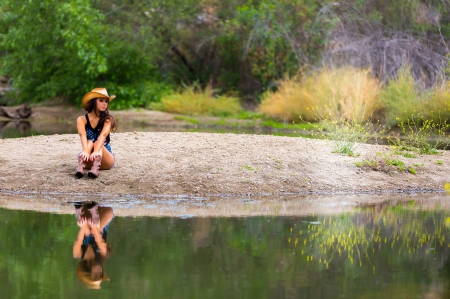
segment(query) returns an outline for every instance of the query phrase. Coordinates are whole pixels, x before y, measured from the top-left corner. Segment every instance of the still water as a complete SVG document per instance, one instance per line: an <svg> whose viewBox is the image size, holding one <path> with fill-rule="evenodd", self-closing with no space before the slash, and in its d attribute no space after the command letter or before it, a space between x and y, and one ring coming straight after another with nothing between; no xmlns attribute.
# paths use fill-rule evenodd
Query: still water
<svg viewBox="0 0 450 299"><path fill-rule="evenodd" d="M81 261L73 257L73 245L80 230L75 215L63 215L39 212L0 209L0 298L81 298L89 295L98 298L343 298L450 298L450 211L439 208L424 211L411 201L392 206L386 204L363 207L355 207L353 211L335 215L314 215L298 217L274 216L235 218L223 218L114 217L109 224L106 240L110 255L102 261L104 279L96 289L81 280L77 274Z"/></svg>
<svg viewBox="0 0 450 299"><path fill-rule="evenodd" d="M192 132L215 133L255 134L264 134L299 137L298 131L286 129L286 130L267 127L267 128L260 129L240 127L227 127L200 125L191 127L173 126L157 126L145 125L145 126L138 122L131 122L127 123L120 123L119 127L117 132L132 132L136 131L141 132ZM13 138L18 138L42 135L65 134L76 134L77 132L75 123L45 123L22 121L0 121L0 139Z"/></svg>

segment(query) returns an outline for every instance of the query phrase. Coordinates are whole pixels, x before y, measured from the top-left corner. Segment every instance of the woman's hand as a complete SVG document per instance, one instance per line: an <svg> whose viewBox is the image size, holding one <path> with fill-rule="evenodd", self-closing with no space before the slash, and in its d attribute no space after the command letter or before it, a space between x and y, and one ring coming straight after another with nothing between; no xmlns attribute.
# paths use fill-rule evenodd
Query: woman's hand
<svg viewBox="0 0 450 299"><path fill-rule="evenodd" d="M77 225L81 228L86 227L88 224L88 222L85 217L82 217L81 219L77 221Z"/></svg>
<svg viewBox="0 0 450 299"><path fill-rule="evenodd" d="M79 155L82 157L83 161L88 161L90 156L88 152L84 151L82 151Z"/></svg>
<svg viewBox="0 0 450 299"><path fill-rule="evenodd" d="M101 152L93 152L90 156L90 161L94 161L99 155L101 158Z"/></svg>
<svg viewBox="0 0 450 299"><path fill-rule="evenodd" d="M88 220L88 224L91 228L92 230L92 228L99 229L100 227L100 221L96 221L91 218Z"/></svg>

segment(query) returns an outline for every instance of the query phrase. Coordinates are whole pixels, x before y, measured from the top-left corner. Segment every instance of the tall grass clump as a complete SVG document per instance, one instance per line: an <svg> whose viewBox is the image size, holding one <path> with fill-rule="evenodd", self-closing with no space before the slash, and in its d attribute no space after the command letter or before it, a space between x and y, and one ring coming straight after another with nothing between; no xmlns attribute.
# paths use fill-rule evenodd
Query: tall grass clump
<svg viewBox="0 0 450 299"><path fill-rule="evenodd" d="M313 122L317 120L318 114L321 118L328 117L335 119L339 119L343 118L349 120L356 118L362 121L369 119L377 107L380 88L379 81L370 76L370 69L359 69L351 67L345 67L341 68L325 68L310 75L301 80L293 79L289 79L279 82L278 91L266 93L260 106L260 111L265 114L271 117L286 120L297 120L300 116L303 120Z"/></svg>
<svg viewBox="0 0 450 299"><path fill-rule="evenodd" d="M432 120L436 122L442 121L444 119L450 119L450 82L448 81L444 83L434 87L428 94L421 104L418 108L418 112L420 110L425 119Z"/></svg>
<svg viewBox="0 0 450 299"><path fill-rule="evenodd" d="M310 93L297 78L288 78L278 82L278 87L276 91L270 91L264 94L261 104L259 108L260 112L272 118L287 121L294 121L300 118L310 121L314 120L314 114L306 108L316 106L317 102Z"/></svg>
<svg viewBox="0 0 450 299"><path fill-rule="evenodd" d="M243 110L238 98L226 96L213 96L213 91L210 86L207 87L203 90L196 86L190 86L179 92L163 96L160 103L155 104L152 108L163 111L194 116L194 115L201 116L211 115L212 116L227 116L236 115Z"/></svg>
<svg viewBox="0 0 450 299"><path fill-rule="evenodd" d="M415 111L422 110L421 106L423 105L422 97L417 87L409 67L404 67L399 70L396 78L389 80L387 85L380 93L380 98L385 109L384 114L384 123L388 125L395 125L399 122L406 122L407 120L406 116Z"/></svg>
<svg viewBox="0 0 450 299"><path fill-rule="evenodd" d="M317 128L312 134L313 137L326 140L333 141L333 153L337 153L350 156L355 156L355 151L358 143L377 142L380 137L380 135L385 133L385 128L378 122L373 122L370 118L363 122L356 113L352 118L348 119L343 117L339 118L325 117L318 117L319 123L312 124Z"/></svg>

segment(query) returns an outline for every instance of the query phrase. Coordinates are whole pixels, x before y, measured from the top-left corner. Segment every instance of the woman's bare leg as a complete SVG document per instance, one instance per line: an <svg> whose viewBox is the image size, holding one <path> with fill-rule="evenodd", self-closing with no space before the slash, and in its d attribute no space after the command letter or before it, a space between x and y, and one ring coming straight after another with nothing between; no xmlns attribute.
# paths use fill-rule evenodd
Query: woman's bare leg
<svg viewBox="0 0 450 299"><path fill-rule="evenodd" d="M112 220L113 216L113 209L109 207L102 207L100 205L98 209L100 221L100 231L102 231L107 224Z"/></svg>
<svg viewBox="0 0 450 299"><path fill-rule="evenodd" d="M106 170L111 169L114 165L115 161L115 157L107 150L105 146L103 146L102 149L102 158L100 170Z"/></svg>

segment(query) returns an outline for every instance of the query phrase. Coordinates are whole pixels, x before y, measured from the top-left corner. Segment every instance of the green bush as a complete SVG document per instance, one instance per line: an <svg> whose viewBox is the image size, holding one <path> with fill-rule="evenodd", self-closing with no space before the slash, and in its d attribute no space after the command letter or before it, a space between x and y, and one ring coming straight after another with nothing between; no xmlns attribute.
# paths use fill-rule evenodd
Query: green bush
<svg viewBox="0 0 450 299"><path fill-rule="evenodd" d="M380 97L385 109L385 123L388 125L396 125L399 121L403 122L407 121L406 116L418 110L418 108L421 104L421 96L418 89L416 88L415 81L408 66L399 70L397 78L390 80L385 88L380 93Z"/></svg>
<svg viewBox="0 0 450 299"><path fill-rule="evenodd" d="M151 108L153 103L160 103L164 95L168 95L173 91L174 87L168 84L159 82L152 82L148 81L138 85L125 85L113 87L107 91L111 94L115 94L117 97L111 103L111 109L121 109L138 108L136 107L145 108Z"/></svg>

